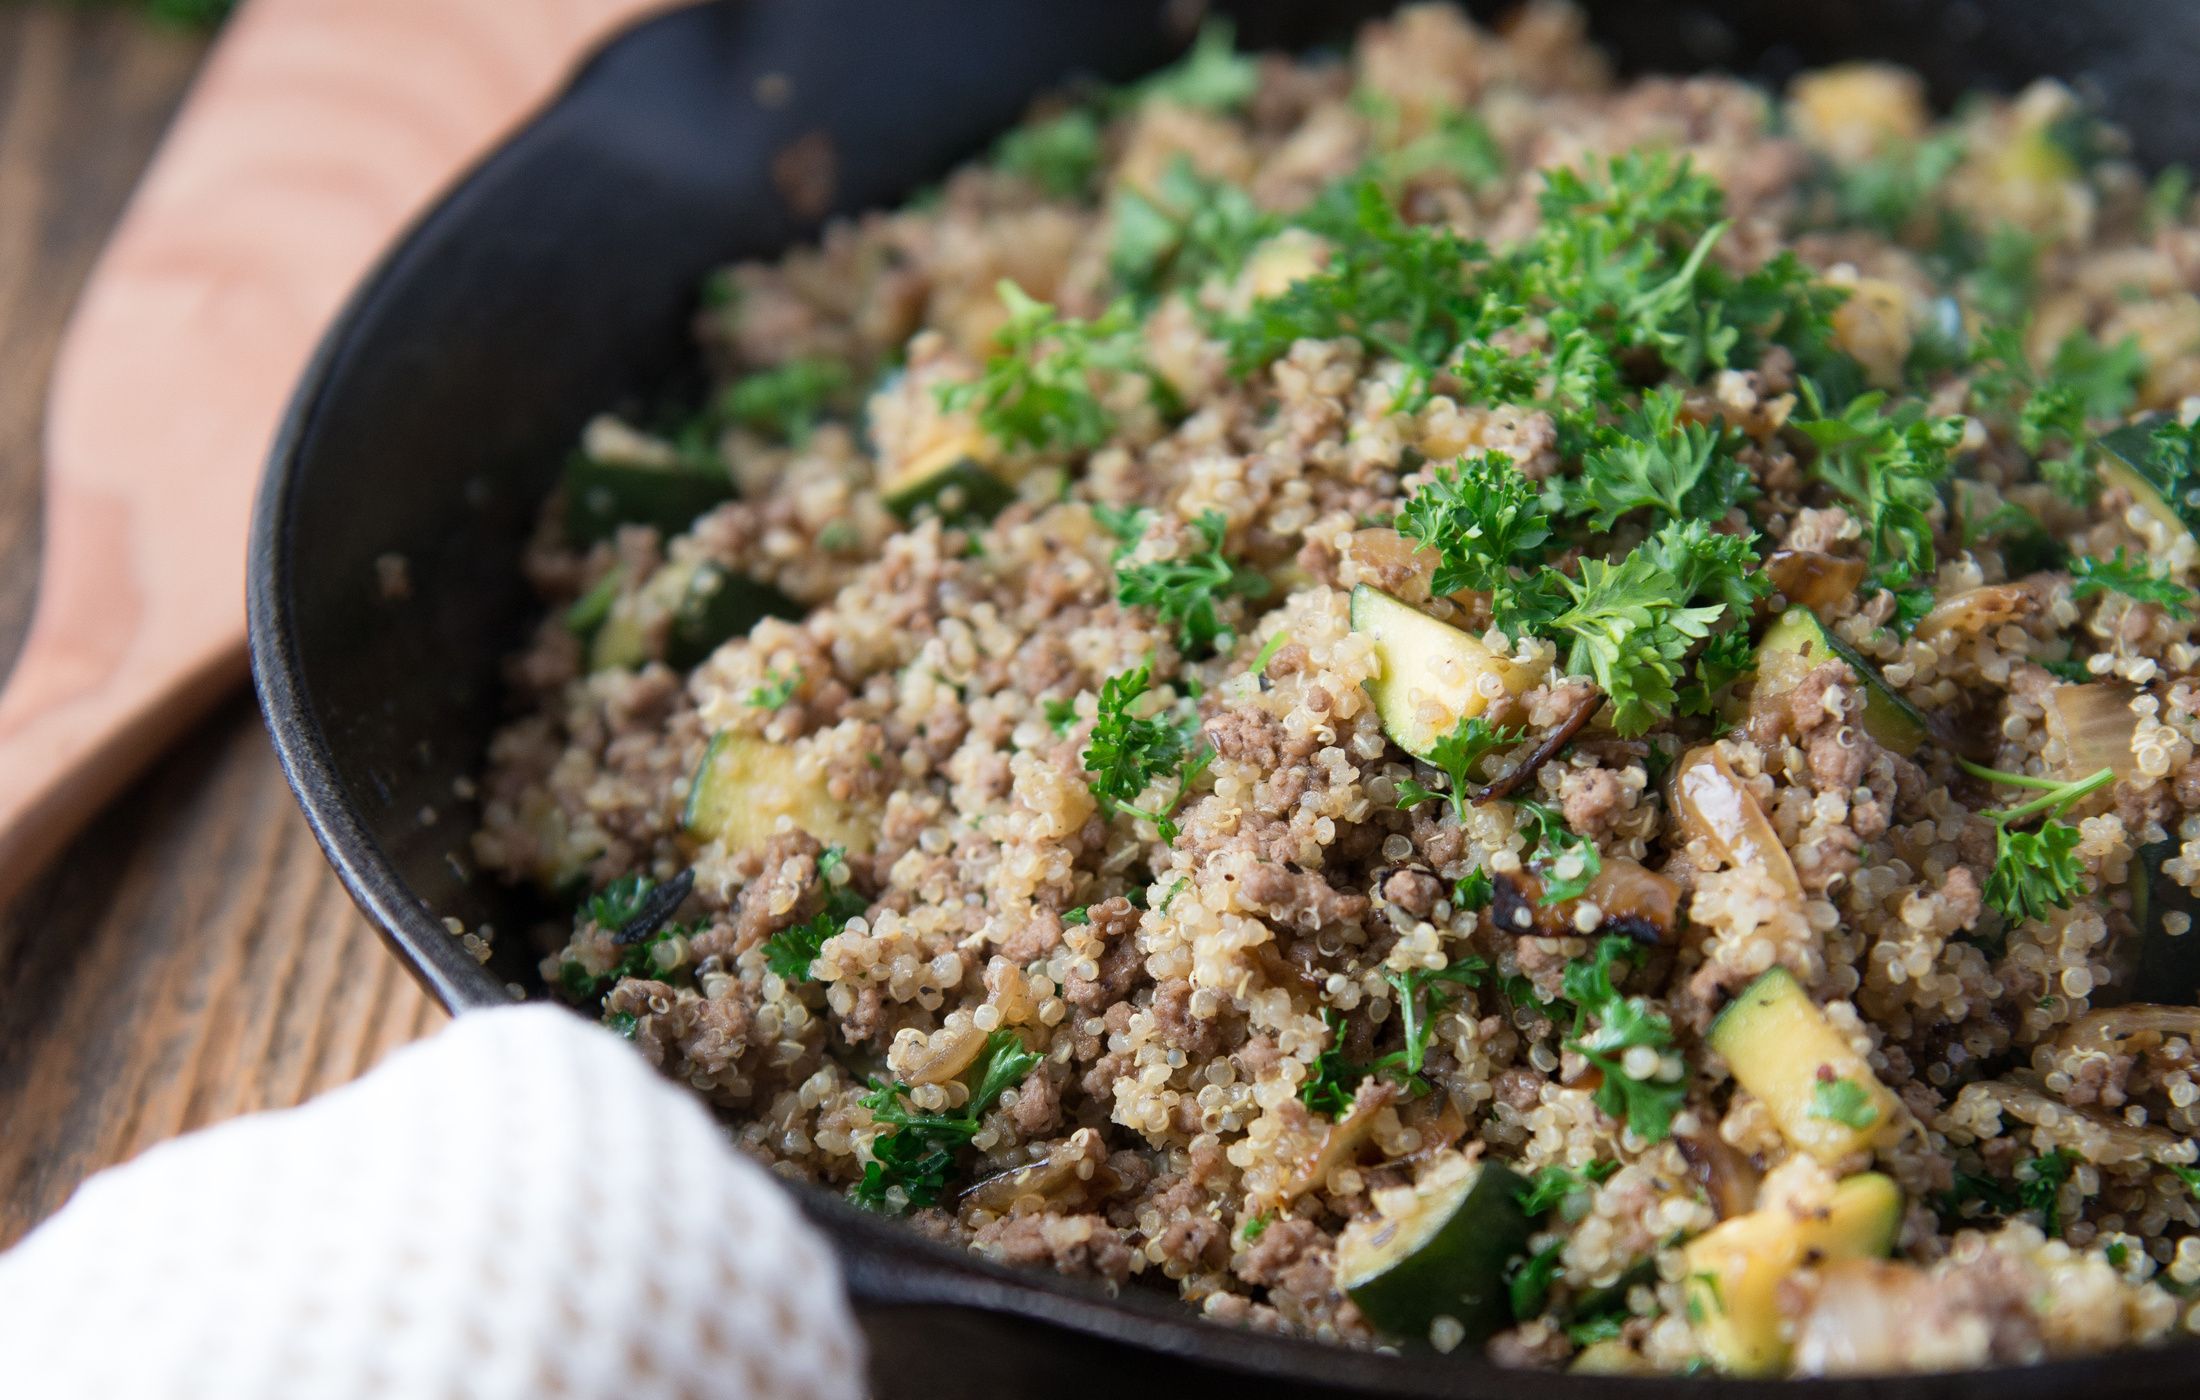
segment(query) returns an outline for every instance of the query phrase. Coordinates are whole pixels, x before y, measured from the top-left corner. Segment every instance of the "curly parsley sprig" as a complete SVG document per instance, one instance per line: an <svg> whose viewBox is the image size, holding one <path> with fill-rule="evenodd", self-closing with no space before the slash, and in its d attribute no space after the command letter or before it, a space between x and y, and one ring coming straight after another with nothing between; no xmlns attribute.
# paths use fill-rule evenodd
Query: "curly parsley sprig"
<svg viewBox="0 0 2200 1400"><path fill-rule="evenodd" d="M1143 717L1134 712L1151 687L1151 662L1107 678L1097 696L1095 722L1082 760L1090 776L1088 786L1105 811L1151 821L1165 843L1173 843L1179 832L1171 816L1214 757L1212 749L1191 750L1200 726L1196 713L1166 711ZM1142 808L1133 804L1153 785L1172 776L1177 780L1175 794L1159 808Z"/></svg>
<svg viewBox="0 0 2200 1400"><path fill-rule="evenodd" d="M1635 1078L1625 1070L1625 1052L1638 1046L1655 1050L1662 1059L1675 1049L1670 1019L1651 1009L1646 998L1625 996L1614 987L1611 970L1619 960L1640 960L1644 950L1624 937L1608 936L1601 940L1592 958L1573 960L1564 971L1562 995L1575 1009L1572 1033L1565 1044L1599 1070L1603 1076L1594 1096L1598 1109L1628 1125L1643 1140L1656 1143L1670 1134L1671 1120L1685 1102L1686 1080L1666 1080L1661 1077Z"/></svg>
<svg viewBox="0 0 2200 1400"><path fill-rule="evenodd" d="M1397 807L1407 810L1431 799L1448 799L1462 824L1466 818L1467 794L1475 770L1487 755L1525 740L1526 730L1492 726L1480 715L1462 718L1451 732L1433 742L1425 761L1444 772L1450 783L1444 791L1432 790L1409 778L1398 786Z"/></svg>
<svg viewBox="0 0 2200 1400"><path fill-rule="evenodd" d="M1266 596L1271 586L1263 573L1236 564L1222 552L1228 524L1219 511L1208 510L1191 523L1204 548L1173 558L1127 563L1124 559L1137 540L1141 523L1138 515L1108 523L1124 542L1117 555L1117 599L1123 606L1150 606L1163 622L1176 624L1178 646L1188 657L1203 657L1234 639L1234 631L1220 619L1219 601L1232 597L1256 599Z"/></svg>
<svg viewBox="0 0 2200 1400"><path fill-rule="evenodd" d="M2193 590L2168 576L2167 572L2158 573L2142 558L2129 558L2124 547L2119 545L2111 558L2084 556L2071 559L2072 597L2080 600L2104 592L2116 592L2137 602L2160 607L2170 618L2184 620L2190 617L2194 598Z"/></svg>
<svg viewBox="0 0 2200 1400"><path fill-rule="evenodd" d="M1489 592L1510 578L1513 564L1533 557L1551 535L1534 487L1503 452L1484 452L1432 470L1431 479L1409 495L1396 521L1399 532L1438 556L1430 591L1442 597L1467 589Z"/></svg>
<svg viewBox="0 0 2200 1400"><path fill-rule="evenodd" d="M1145 361L1138 333L1127 307L1119 304L1092 321L1061 317L1053 305L1030 297L1013 281L1001 279L996 291L1010 315L996 336L996 346L978 380L940 385L935 392L942 407L953 412L973 410L981 428L1008 448L1088 450L1103 443L1114 430L1115 418L1094 387L1096 374L1143 375L1151 393L1165 404L1173 397Z"/></svg>
<svg viewBox="0 0 2200 1400"><path fill-rule="evenodd" d="M2067 908L2087 891L2084 866L2075 853L2080 838L2076 826L2054 819L2070 807L2115 780L2115 769L2106 767L2080 780L2062 782L1992 769L1958 757L1958 766L1975 778L1998 784L2041 790L2041 796L2011 808L1981 814L1997 828L1995 865L1984 891L1984 900L2012 925L2041 918L2051 909ZM2017 824L2044 814L2046 818L2037 831L2018 831Z"/></svg>

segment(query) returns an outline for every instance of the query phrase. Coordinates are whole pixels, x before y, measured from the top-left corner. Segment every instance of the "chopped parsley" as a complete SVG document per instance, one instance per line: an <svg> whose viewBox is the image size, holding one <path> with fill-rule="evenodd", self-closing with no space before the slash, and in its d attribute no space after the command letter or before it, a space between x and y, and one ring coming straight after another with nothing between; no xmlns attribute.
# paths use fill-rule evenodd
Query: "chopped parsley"
<svg viewBox="0 0 2200 1400"><path fill-rule="evenodd" d="M839 846L828 847L817 857L817 875L826 895L821 909L809 919L777 932L765 940L764 951L767 968L788 982L811 980L813 964L826 940L840 933L849 921L866 913L870 902L846 881L835 882L832 876L845 866L845 851Z"/></svg>
<svg viewBox="0 0 2200 1400"><path fill-rule="evenodd" d="M1289 627L1282 627L1272 634L1257 654L1251 668L1252 674L1263 675L1276 655L1289 640Z"/></svg>
<svg viewBox="0 0 2200 1400"><path fill-rule="evenodd" d="M1482 958L1467 955L1439 969L1417 968L1402 972L1386 971L1383 977L1395 992L1404 1045L1365 1064L1354 1063L1342 1053L1343 1019L1336 1011L1324 1009L1323 1016L1330 1033L1328 1045L1319 1052L1300 1088L1300 1098L1309 1108L1335 1118L1350 1108L1357 1083L1371 1075L1388 1076L1418 1098L1433 1090L1422 1074L1436 1019L1452 999L1444 986L1477 986L1490 969Z"/></svg>
<svg viewBox="0 0 2200 1400"><path fill-rule="evenodd" d="M851 387L852 377L845 363L826 357L802 357L747 376L726 389L717 403L721 417L756 432L798 445L806 440L826 410Z"/></svg>
<svg viewBox="0 0 2200 1400"><path fill-rule="evenodd" d="M1047 698L1042 701L1042 712L1050 728L1059 736L1065 736L1077 719L1074 699Z"/></svg>
<svg viewBox="0 0 2200 1400"><path fill-rule="evenodd" d="M2034 369L2025 347L2025 327L2018 325L1989 330L1983 338L1982 357L1987 366L1974 388L1982 408L2010 422L2020 447L2034 456L2041 478L2075 506L2089 503L2096 483L2089 458L2095 441L2091 422L2119 418L2130 408L2146 368L2145 358L2132 336L2104 349L2081 331L2073 331L2061 341L2045 370Z"/></svg>
<svg viewBox="0 0 2200 1400"><path fill-rule="evenodd" d="M1528 1189L1519 1195L1518 1202L1524 1213L1532 1217L1556 1210L1571 1219L1585 1208L1584 1194L1617 1172L1620 1163L1600 1158L1579 1169L1554 1164L1539 1169L1529 1181Z"/></svg>
<svg viewBox="0 0 2200 1400"><path fill-rule="evenodd" d="M1740 500L1754 494L1749 468L1734 455L1732 435L1723 426L1678 421L1682 398L1678 391L1664 390L1649 392L1618 435L1585 456L1581 477L1560 494L1570 513L1588 516L1595 530L1609 530L1621 517L1637 510L1652 510L1655 519L1718 521Z"/></svg>
<svg viewBox="0 0 2200 1400"><path fill-rule="evenodd" d="M1870 228L1892 239L1900 240L1931 205L1936 191L1965 155L1962 133L1950 131L1918 141L1892 143L1869 159L1837 166L1829 172L1837 218L1842 225Z"/></svg>
<svg viewBox="0 0 2200 1400"><path fill-rule="evenodd" d="M2196 1201L2200 1201L2200 1166L2166 1163L2161 1163L2164 1167L2179 1179L2193 1195Z"/></svg>
<svg viewBox="0 0 2200 1400"><path fill-rule="evenodd" d="M1623 1069L1624 1052L1637 1046L1651 1048L1663 1058L1674 1050L1673 1030L1668 1017L1651 1009L1646 998L1624 996L1614 987L1611 974L1615 961L1640 959L1643 950L1625 937L1609 936L1601 939L1592 958L1572 960L1563 973L1563 997L1574 1006L1573 1027L1565 1047L1580 1054L1602 1074L1594 1098L1599 1110L1624 1123L1646 1142L1662 1141L1669 1133L1672 1119L1687 1097L1685 1080L1635 1079Z"/></svg>
<svg viewBox="0 0 2200 1400"><path fill-rule="evenodd" d="M1503 453L1491 452L1461 458L1454 467L1433 469L1430 481L1417 488L1405 502L1396 521L1399 532L1438 556L1430 591L1444 597L1466 588L1489 592L1511 579L1511 565L1534 558L1551 535L1535 489Z"/></svg>
<svg viewBox="0 0 2200 1400"><path fill-rule="evenodd" d="M1095 722L1082 760L1090 776L1088 786L1105 811L1151 821L1165 843L1173 843L1179 831L1170 816L1214 757L1211 748L1192 753L1199 726L1197 714L1186 709L1143 717L1132 712L1151 687L1151 662L1107 678L1097 697ZM1164 807L1148 810L1133 805L1151 785L1174 777L1177 790Z"/></svg>
<svg viewBox="0 0 2200 1400"><path fill-rule="evenodd" d="M1512 1314L1516 1321L1525 1322L1538 1317L1543 1311L1551 1288L1559 1275L1561 1257L1567 1242L1564 1238L1554 1241L1531 1255L1522 1257L1508 1277L1508 1296Z"/></svg>
<svg viewBox="0 0 2200 1400"><path fill-rule="evenodd" d="M1258 90L1258 60L1235 50L1233 25L1217 18L1203 24L1193 44L1178 62L1126 90L1123 95L1126 106L1156 100L1202 109L1226 111L1241 107Z"/></svg>
<svg viewBox="0 0 2200 1400"><path fill-rule="evenodd" d="M1491 726L1482 716L1463 717L1451 732L1432 743L1426 761L1446 774L1450 786L1441 792L1427 788L1412 778L1398 784L1397 807L1407 810L1429 800L1447 797L1462 824L1466 818L1467 794L1475 769L1489 753L1519 743L1526 736L1521 730Z"/></svg>
<svg viewBox="0 0 2200 1400"><path fill-rule="evenodd" d="M980 1055L977 1079L962 1110L943 1114L916 1111L905 1105L908 1085L871 1080L871 1092L858 1099L876 1123L894 1130L875 1138L861 1179L849 1190L852 1200L869 1210L894 1213L935 1204L943 1194L956 1151L976 1134L980 1121L1008 1088L1017 1085L1042 1059L1025 1049L1015 1032L1003 1028L991 1033Z"/></svg>
<svg viewBox="0 0 2200 1400"><path fill-rule="evenodd" d="M1003 278L996 289L1010 316L996 336L996 347L977 381L939 385L938 400L948 411L974 410L979 425L1001 445L1011 448L1089 450L1103 443L1114 429L1114 418L1095 388L1094 377L1100 373L1145 375L1151 392L1166 392L1146 366L1127 307L1117 306L1092 321L1060 317L1052 305L1030 297L1014 282Z"/></svg>
<svg viewBox="0 0 2200 1400"><path fill-rule="evenodd" d="M1868 1091L1855 1080L1844 1077L1819 1080L1814 1086L1811 1102L1806 1111L1806 1117L1835 1122L1859 1131L1867 1129L1879 1119L1878 1109L1871 1103Z"/></svg>
<svg viewBox="0 0 2200 1400"><path fill-rule="evenodd" d="M2072 597L2079 600L2108 590L2142 603L2158 606L2170 617L2181 621L2190 617L2194 596L2191 589L2162 573L2157 573L2145 560L2128 558L2124 547L2118 546L2110 559L2083 556L2071 559Z"/></svg>
<svg viewBox="0 0 2200 1400"><path fill-rule="evenodd" d="M1901 614L1911 627L1931 600L1931 578L1937 568L1931 512L1940 504L1939 488L1951 472L1953 451L1963 438L1963 419L1956 417L1929 418L1918 401L1906 401L1887 413L1885 393L1875 391L1857 396L1837 413L1827 413L1820 387L1806 379L1800 387L1807 415L1792 423L1819 450L1814 474L1837 493L1864 529L1870 564L1867 587L1889 591L1910 604Z"/></svg>
<svg viewBox="0 0 2200 1400"><path fill-rule="evenodd" d="M1477 910L1487 906L1494 896L1494 885L1486 870L1477 868L1455 883L1452 898L1455 907L1464 910Z"/></svg>
<svg viewBox="0 0 2200 1400"><path fill-rule="evenodd" d="M1019 126L1002 138L995 149L994 160L999 168L1027 179L1045 193L1056 198L1081 198L1087 193L1100 168L1103 156L1100 121L1092 112L1078 108L1039 122Z"/></svg>
<svg viewBox="0 0 2200 1400"><path fill-rule="evenodd" d="M1571 832L1559 811L1536 799L1514 798L1513 803L1520 830L1527 839L1529 851L1535 856L1544 891L1538 902L1548 906L1581 897L1601 872L1601 858L1593 839ZM1577 868L1570 874L1561 874L1557 867L1570 859Z"/></svg>
<svg viewBox="0 0 2200 1400"><path fill-rule="evenodd" d="M634 874L614 880L584 902L577 918L611 935L620 954L606 972L592 975L581 961L567 957L559 966L557 984L571 1002L592 1003L623 979L662 976L656 960L656 947L689 931L670 919L693 887L691 870L661 884L646 875Z"/></svg>
<svg viewBox="0 0 2200 1400"><path fill-rule="evenodd" d="M1265 596L1271 585L1260 572L1234 564L1222 551L1227 523L1218 511L1204 511L1192 524L1205 547L1183 557L1128 563L1119 552L1117 599L1123 606L1150 606L1162 622L1176 625L1178 648L1191 658L1207 655L1234 638L1234 632L1220 619L1218 601L1232 597L1255 599Z"/></svg>
<svg viewBox="0 0 2200 1400"><path fill-rule="evenodd" d="M1275 1220L1275 1212L1261 1212L1247 1219L1240 1228L1239 1233L1241 1239L1248 1244L1255 1243Z"/></svg>
<svg viewBox="0 0 2200 1400"><path fill-rule="evenodd" d="M2065 1148L2056 1148L2043 1155L2026 1159L2018 1164L2014 1172L2018 1200L2022 1208L2037 1213L2042 1231L2050 1237L2059 1237L2062 1232L2061 1191L2081 1159L2077 1153Z"/></svg>
<svg viewBox="0 0 2200 1400"><path fill-rule="evenodd" d="M2079 837L2078 828L2054 818L2067 808L2115 780L2115 771L2106 767L2082 779L2064 782L1993 770L1958 757L1958 765L1973 776L1989 782L2041 790L2042 796L2014 807L1980 814L1997 828L1995 864L1984 891L1984 901L2012 925L2041 918L2051 909L2067 908L2087 890L2085 870L2076 853ZM2038 831L2016 830L2016 824L2046 814Z"/></svg>
<svg viewBox="0 0 2200 1400"><path fill-rule="evenodd" d="M775 710L787 704L803 684L803 671L798 667L784 674L775 669L767 670L764 682L750 690L745 703L754 708Z"/></svg>
<svg viewBox="0 0 2200 1400"><path fill-rule="evenodd" d="M1194 289L1210 276L1231 276L1240 269L1253 247L1277 227L1275 220L1258 208L1244 189L1232 181L1202 177L1182 154L1171 161L1150 192L1127 186L1117 192L1113 202L1109 270L1117 285L1144 303L1172 288Z"/></svg>
<svg viewBox="0 0 2200 1400"><path fill-rule="evenodd" d="M1614 729L1625 738L1641 734L1676 709L1684 660L1722 618L1736 616L1771 587L1758 565L1755 537L1715 533L1703 520L1670 521L1640 546L1618 560L1583 558L1577 578L1549 565L1517 585L1500 589L1494 599L1497 623L1510 634L1537 633L1560 643L1567 672L1592 677L1610 700Z"/></svg>
<svg viewBox="0 0 2200 1400"><path fill-rule="evenodd" d="M1242 376L1283 355L1297 340L1349 338L1406 366L1407 379L1398 397L1398 407L1415 407L1425 396L1435 372L1480 324L1480 300L1468 277L1468 268L1486 257L1486 249L1446 228L1408 225L1376 182L1367 181L1334 211L1318 209L1309 220L1332 246L1325 266L1221 326L1233 370Z"/></svg>

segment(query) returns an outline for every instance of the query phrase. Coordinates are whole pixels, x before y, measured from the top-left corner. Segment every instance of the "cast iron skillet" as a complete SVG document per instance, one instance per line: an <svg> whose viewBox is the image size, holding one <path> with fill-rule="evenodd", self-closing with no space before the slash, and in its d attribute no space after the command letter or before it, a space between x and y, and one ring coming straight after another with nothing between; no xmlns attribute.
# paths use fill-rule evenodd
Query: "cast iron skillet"
<svg viewBox="0 0 2200 1400"><path fill-rule="evenodd" d="M599 52L562 97L449 193L387 256L328 335L289 408L258 504L250 557L250 634L257 686L281 760L315 833L354 897L432 992L455 1011L501 1004L535 981L521 952L485 970L464 954L440 917L521 930L533 911L494 881L470 877L465 842L476 815L454 783L478 768L498 711L499 661L521 639L531 608L515 561L564 451L589 413L665 386L691 361L685 322L704 272L727 259L772 254L816 227L789 212L768 173L773 155L809 132L827 132L838 156L834 213L888 205L980 147L1040 91L1079 73L1119 80L1162 61L1180 41L1157 0L756 0L688 9L646 23ZM1765 1390L1745 1383L1605 1380L1498 1372L1472 1356L1372 1356L1202 1324L1172 1301L1141 1293L1115 1299L1050 1275L1011 1273L926 1241L815 1189L798 1188L803 1207L835 1238L871 1343L881 1396L1177 1394L1202 1384L1258 1384L1263 1395L1484 1395L1530 1387L1563 1400L1622 1389L1647 1398ZM2200 108L2181 105L2200 55L2200 7L2177 0L2043 0L1592 3L1598 34L1630 68L1732 69L1778 79L1802 64L1867 53L1919 67L1944 101L1973 86L2007 88L2041 72L2068 76L2094 92L2152 162L2200 156ZM1811 1393L1890 1397L2147 1397L2187 1393L2200 1350L2190 1345L2036 1369L1810 1386ZM1373 5L1251 0L1236 6L1247 43L1298 47L1343 41ZM394 552L410 563L410 597L380 596L376 558ZM767 72L792 79L792 100L767 109L753 95Z"/></svg>

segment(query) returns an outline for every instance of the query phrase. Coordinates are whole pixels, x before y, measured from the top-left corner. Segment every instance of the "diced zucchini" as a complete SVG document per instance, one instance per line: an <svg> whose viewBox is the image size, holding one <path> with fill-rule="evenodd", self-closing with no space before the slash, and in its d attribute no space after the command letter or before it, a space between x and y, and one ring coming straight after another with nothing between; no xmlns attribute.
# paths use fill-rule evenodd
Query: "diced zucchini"
<svg viewBox="0 0 2200 1400"><path fill-rule="evenodd" d="M920 476L899 477L883 497L885 506L905 522L929 511L952 523L986 522L1015 499L1015 490L975 461L965 456Z"/></svg>
<svg viewBox="0 0 2200 1400"><path fill-rule="evenodd" d="M713 736L692 780L682 819L683 828L698 839L722 841L729 853L756 849L784 828L802 829L822 842L860 851L870 849L870 836L844 804L834 799L819 776L802 776L794 749L750 735L727 731Z"/></svg>
<svg viewBox="0 0 2200 1400"><path fill-rule="evenodd" d="M2147 511L2172 529L2200 535L2200 482L2187 481L2161 459L2151 435L2161 420L2158 416L2131 423L2107 433L2098 440L2103 453L2098 473L2106 484L2122 487Z"/></svg>
<svg viewBox="0 0 2200 1400"><path fill-rule="evenodd" d="M666 537L684 531L697 517L734 495L733 479L722 469L704 469L676 457L662 461L638 456L612 461L577 453L569 459L564 475L567 535L574 543L587 544L611 537L622 524L654 525Z"/></svg>
<svg viewBox="0 0 2200 1400"><path fill-rule="evenodd" d="M1726 1059L1736 1080L1765 1105L1785 1138L1797 1148L1829 1166L1886 1140L1896 1128L1899 1103L1785 969L1776 967L1759 976L1714 1020L1707 1042Z"/></svg>
<svg viewBox="0 0 2200 1400"><path fill-rule="evenodd" d="M1610 1338L1592 1343L1581 1350L1567 1367L1569 1373L1583 1375L1655 1375L1658 1369L1623 1341Z"/></svg>
<svg viewBox="0 0 2200 1400"><path fill-rule="evenodd" d="M1505 1273L1513 1260L1525 1252L1532 1226L1518 1202L1528 1183L1501 1162L1459 1163L1457 1171L1415 1187L1409 1206L1396 1215L1376 1214L1352 1222L1339 1238L1336 1259L1338 1285L1377 1329L1400 1340L1426 1340L1431 1323L1440 1316L1454 1318L1464 1329L1464 1340L1478 1343L1512 1322Z"/></svg>
<svg viewBox="0 0 2200 1400"><path fill-rule="evenodd" d="M1437 741L1450 734L1462 720L1482 714L1499 696L1518 696L1537 683L1536 672L1492 651L1476 638L1364 584L1354 588L1350 603L1350 627L1371 639L1380 665L1379 675L1366 684L1387 735L1409 754L1427 759Z"/></svg>
<svg viewBox="0 0 2200 1400"><path fill-rule="evenodd" d="M1882 1257L1893 1251L1903 1212L1902 1191L1888 1176L1865 1172L1838 1182L1826 1207L1805 1215L1778 1203L1719 1224L1685 1245L1687 1312L1708 1357L1723 1373L1747 1377L1775 1377L1787 1371L1790 1353L1779 1296L1781 1284L1798 1270L1833 1260Z"/></svg>
<svg viewBox="0 0 2200 1400"><path fill-rule="evenodd" d="M1865 692L1861 726L1882 747L1906 757L1913 756L1931 732L1927 718L1887 683L1875 668L1806 607L1793 607L1783 614L1758 644L1757 686L1777 691L1794 687L1811 671L1828 660L1842 660L1857 677Z"/></svg>
<svg viewBox="0 0 2200 1400"><path fill-rule="evenodd" d="M661 566L643 588L614 602L594 635L590 651L591 670L638 667L658 651L652 639L662 625L662 659L676 669L686 670L702 662L724 641L747 632L761 617L799 617L801 607L775 587L732 573L711 562L677 561Z"/></svg>

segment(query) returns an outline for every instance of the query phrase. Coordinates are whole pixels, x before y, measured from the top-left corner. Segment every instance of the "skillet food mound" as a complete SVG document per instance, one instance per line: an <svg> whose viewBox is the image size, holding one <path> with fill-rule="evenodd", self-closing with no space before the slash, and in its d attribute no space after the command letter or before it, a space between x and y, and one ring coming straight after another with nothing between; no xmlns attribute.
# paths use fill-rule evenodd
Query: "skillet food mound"
<svg viewBox="0 0 2200 1400"><path fill-rule="evenodd" d="M1612 1373L1833 1374L2023 1363L2200 1332L2200 935L2190 931L2200 868L2200 544L2200 231L2176 174L2148 183L2071 93L2047 82L1934 119L1912 74L1868 65L1805 74L1779 96L1719 77L1615 82L1572 10L1538 3L1492 34L1445 8L1407 9L1330 58L1241 57L1219 30L1146 82L1061 98L906 208L833 225L820 244L716 278L696 322L714 384L700 412L597 418L571 460L526 565L552 610L510 672L520 711L492 748L479 863L566 902L544 975L720 1109L739 1142L780 1169L995 1260L1177 1294L1212 1320L1363 1345L1481 1350L1504 1364Z"/></svg>

